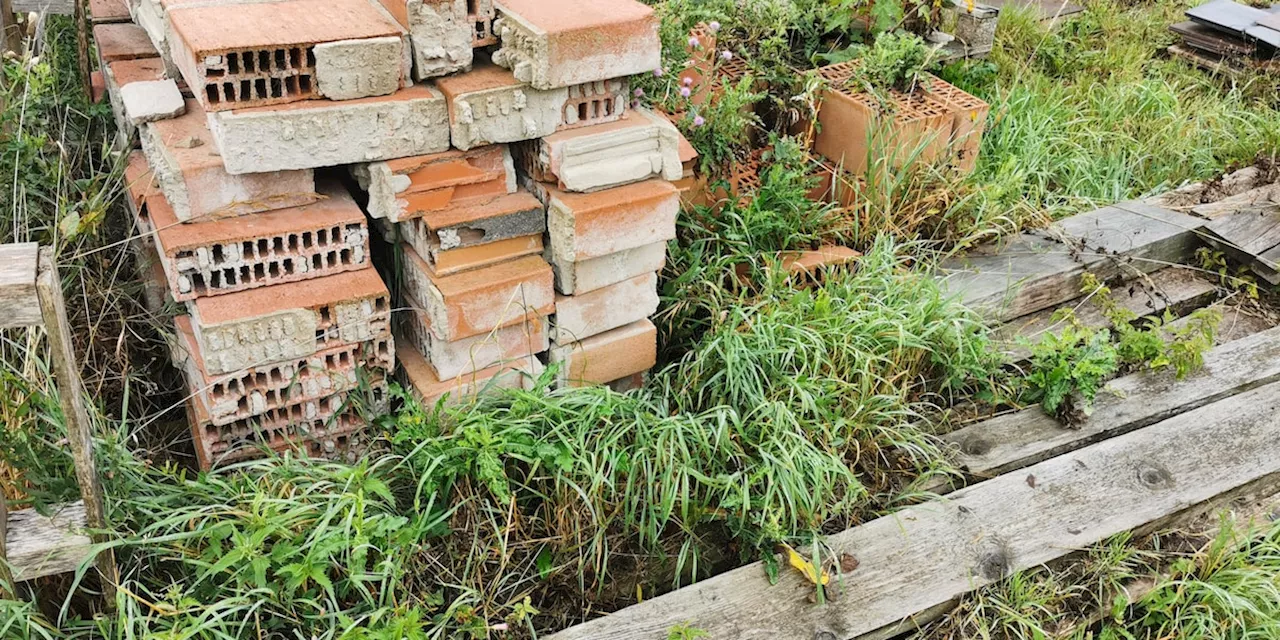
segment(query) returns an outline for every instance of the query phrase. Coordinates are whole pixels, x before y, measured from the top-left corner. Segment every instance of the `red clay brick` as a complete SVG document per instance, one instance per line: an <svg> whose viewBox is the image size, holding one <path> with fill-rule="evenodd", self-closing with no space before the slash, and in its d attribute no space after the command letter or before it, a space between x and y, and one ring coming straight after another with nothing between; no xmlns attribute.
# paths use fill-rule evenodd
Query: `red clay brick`
<svg viewBox="0 0 1280 640"><path fill-rule="evenodd" d="M552 335L553 342L563 345L588 338L649 317L656 312L659 302L657 291L657 275L653 272L583 294L569 296L557 296Z"/></svg>
<svg viewBox="0 0 1280 640"><path fill-rule="evenodd" d="M402 340L408 340L428 360L439 379L448 379L501 364L528 358L545 351L549 348L548 323L546 318L535 318L470 338L449 342L437 339L431 331L431 317L423 305L406 294L404 304L409 309L399 314Z"/></svg>
<svg viewBox="0 0 1280 640"><path fill-rule="evenodd" d="M568 89L538 90L515 78L511 72L488 62L478 61L469 72L437 79L436 84L445 97L448 104L452 145L461 150L492 144L507 143L534 139L553 134L560 125L568 94Z"/></svg>
<svg viewBox="0 0 1280 640"><path fill-rule="evenodd" d="M607 80L651 71L660 65L660 44L658 36L658 21L653 9L635 0L594 0L590 2L576 2L564 0L500 0L494 3L500 15L495 27L503 46L494 56L496 62L514 71L517 78L542 90Z"/></svg>
<svg viewBox="0 0 1280 640"><path fill-rule="evenodd" d="M108 63L124 60L160 57L146 32L139 26L129 23L124 24L101 24L94 26L93 31L99 56L103 62Z"/></svg>
<svg viewBox="0 0 1280 640"><path fill-rule="evenodd" d="M832 245L827 245L815 250L783 253L780 257L782 266L793 274L812 274L822 269L849 264L857 261L863 254L847 247Z"/></svg>
<svg viewBox="0 0 1280 640"><path fill-rule="evenodd" d="M95 24L131 22L131 17L126 0L88 0L89 12L92 22Z"/></svg>
<svg viewBox="0 0 1280 640"><path fill-rule="evenodd" d="M551 259L558 263L570 263L599 257L657 242L663 242L675 238L675 220L680 208L679 191L669 183L661 180L649 180L644 182L587 194L568 193L548 187L548 230L551 240Z"/></svg>
<svg viewBox="0 0 1280 640"><path fill-rule="evenodd" d="M452 150L437 154L418 156L362 165L354 173L370 196L369 209L372 216L397 222L422 216L428 212L444 210L463 203L476 205L485 204L501 196L517 193L515 169L507 145L492 145L465 151Z"/></svg>
<svg viewBox="0 0 1280 640"><path fill-rule="evenodd" d="M555 304L553 276L550 266L539 256L529 256L483 268L447 276L433 276L428 265L409 247L405 245L402 273L405 289L430 313L432 333L440 340L455 341L485 334L497 328L508 326L551 314Z"/></svg>
<svg viewBox="0 0 1280 640"><path fill-rule="evenodd" d="M574 387L608 383L648 371L656 364L657 346L657 329L647 318L633 323L580 341L562 345L553 345L549 357L552 364L560 363L561 367L557 374L558 385Z"/></svg>
<svg viewBox="0 0 1280 640"><path fill-rule="evenodd" d="M485 267L530 255L540 255L544 248L542 235L534 234L475 246L431 253L427 261L433 275L446 276Z"/></svg>
<svg viewBox="0 0 1280 640"><path fill-rule="evenodd" d="M480 393L490 393L505 389L531 388L534 381L542 374L544 367L535 357L496 366L447 380L440 380L424 357L412 347L405 345L402 340L397 349L397 358L403 371L407 389L425 406L430 407L443 399L446 404L456 404L470 400Z"/></svg>

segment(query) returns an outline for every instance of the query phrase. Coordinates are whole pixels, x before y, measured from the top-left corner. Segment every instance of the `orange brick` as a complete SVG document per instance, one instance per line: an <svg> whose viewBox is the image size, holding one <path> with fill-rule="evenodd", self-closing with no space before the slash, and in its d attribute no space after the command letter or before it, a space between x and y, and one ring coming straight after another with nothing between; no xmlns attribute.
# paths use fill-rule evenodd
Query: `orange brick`
<svg viewBox="0 0 1280 640"><path fill-rule="evenodd" d="M679 190L661 179L643 182L589 194L570 193L547 187L548 203L548 230L550 238L552 261L559 263L569 263L595 258L646 245L673 239L676 231L675 224L680 205Z"/></svg>
<svg viewBox="0 0 1280 640"><path fill-rule="evenodd" d="M657 330L650 320L644 319L633 323L580 341L562 345L553 345L549 357L552 364L559 363L561 367L557 374L557 385L574 387L608 383L648 371L656 364L657 348Z"/></svg>
<svg viewBox="0 0 1280 640"><path fill-rule="evenodd" d="M541 235L535 234L469 247L465 247L447 251L441 251L428 254L427 261L434 275L445 276L485 267L526 256L542 254L544 246Z"/></svg>
<svg viewBox="0 0 1280 640"><path fill-rule="evenodd" d="M89 0L89 13L94 24L131 22L131 18L126 0Z"/></svg>
<svg viewBox="0 0 1280 640"><path fill-rule="evenodd" d="M650 71L659 67L661 48L658 35L658 20L653 9L635 0L593 0L589 2L558 0L497 0L495 4L500 18L494 25L503 46L494 56L495 62L514 71L518 79L540 89L549 89L619 78Z"/></svg>
<svg viewBox="0 0 1280 640"><path fill-rule="evenodd" d="M783 253L780 257L782 266L794 274L811 274L823 269L855 262L862 254L847 247L832 245L827 245L815 250Z"/></svg>
<svg viewBox="0 0 1280 640"><path fill-rule="evenodd" d="M441 340L455 341L487 333L497 328L508 326L551 314L555 304L553 277L550 266L538 256L529 256L483 268L447 276L432 275L428 266L410 247L405 246L402 273L405 289L430 313L432 333Z"/></svg>
<svg viewBox="0 0 1280 640"><path fill-rule="evenodd" d="M563 88L543 90L536 89L516 79L511 72L487 62L479 62L468 72L437 79L436 85L446 98L449 111L452 146L464 150L486 145L530 140L550 135L560 126L563 110L568 97L568 90Z"/></svg>
<svg viewBox="0 0 1280 640"><path fill-rule="evenodd" d="M397 358L403 372L407 388L424 405L429 408L442 400L448 405L467 401L479 394L495 392L504 389L530 389L545 368L535 357L495 366L476 372L445 380L438 378L432 368L422 355L402 341L397 348Z"/></svg>
<svg viewBox="0 0 1280 640"><path fill-rule="evenodd" d="M442 259L446 262L458 257L464 261L494 259L515 245L508 244L501 248L481 248L487 245L534 235L541 236L546 228L546 217L541 203L528 192L517 192L480 205L461 204L401 223L398 227L400 237L417 251L420 256L435 268L444 253L473 248L477 251L458 253ZM441 273L459 270L456 265L439 267Z"/></svg>
<svg viewBox="0 0 1280 640"><path fill-rule="evenodd" d="M561 345L588 338L649 317L655 313L659 304L656 274L650 273L583 294L568 296L558 296L556 300L556 311L553 322L552 341Z"/></svg>
<svg viewBox="0 0 1280 640"><path fill-rule="evenodd" d="M435 337L430 328L431 320L423 305L406 294L404 304L409 309L398 314L403 338L409 341L428 360L439 379L448 379L501 364L515 361L545 352L549 348L548 325L546 318L536 318L459 341L446 342Z"/></svg>
<svg viewBox="0 0 1280 640"><path fill-rule="evenodd" d="M93 33L100 59L105 63L144 58L155 58L159 55L146 32L139 26L129 23L123 24L101 24L94 26Z"/></svg>
<svg viewBox="0 0 1280 640"><path fill-rule="evenodd" d="M360 165L353 171L362 186L370 194L369 211L374 218L386 218L394 222L420 217L427 212L444 210L461 203L483 204L517 191L516 176L508 145L491 145L466 151L451 150L441 153Z"/></svg>

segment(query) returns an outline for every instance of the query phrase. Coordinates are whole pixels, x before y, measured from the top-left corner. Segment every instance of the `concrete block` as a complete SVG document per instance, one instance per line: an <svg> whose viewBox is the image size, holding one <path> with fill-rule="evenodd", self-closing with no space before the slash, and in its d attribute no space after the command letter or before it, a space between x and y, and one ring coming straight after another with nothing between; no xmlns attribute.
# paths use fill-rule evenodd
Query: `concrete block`
<svg viewBox="0 0 1280 640"><path fill-rule="evenodd" d="M546 318L533 318L527 321L496 329L484 334L456 341L446 341L436 338L432 332L430 314L426 312L424 306L407 296L404 304L411 310L398 315L402 320L402 339L408 340L427 360L439 379L449 379L502 364L530 358L549 349L548 322Z"/></svg>
<svg viewBox="0 0 1280 640"><path fill-rule="evenodd" d="M314 53L316 61L315 72L318 95L331 100L346 100L392 94L400 89L404 80L402 58L404 51L402 38L397 36L331 42L314 45Z"/></svg>
<svg viewBox="0 0 1280 640"><path fill-rule="evenodd" d="M442 153L357 165L352 171L361 187L369 193L368 211L372 217L398 222L423 216L428 212L441 211L460 203L484 204L504 195L517 193L517 183L513 160L507 145L492 145L465 151L450 150Z"/></svg>
<svg viewBox="0 0 1280 640"><path fill-rule="evenodd" d="M449 149L448 113L443 96L431 86L417 85L386 96L338 102L309 101L271 107L262 107L209 113L209 124L228 173L239 174L305 169L363 163L437 153Z"/></svg>
<svg viewBox="0 0 1280 640"><path fill-rule="evenodd" d="M680 158L680 135L674 126L665 119L645 110L638 110L616 122L560 132L539 140L520 144L522 167L537 180L556 182L561 190L575 192L594 192L655 178L676 182L683 177L683 168Z"/></svg>
<svg viewBox="0 0 1280 640"><path fill-rule="evenodd" d="M185 113L185 101L176 83L171 79L130 82L120 87L120 97L125 114L131 124L136 125L177 117Z"/></svg>
<svg viewBox="0 0 1280 640"><path fill-rule="evenodd" d="M398 346L397 355L403 374L405 386L425 407L430 408L442 401L448 406L474 400L477 396L506 389L532 389L545 368L537 358L529 358L498 365L479 371L444 380L438 377L422 355L402 342Z"/></svg>
<svg viewBox="0 0 1280 640"><path fill-rule="evenodd" d="M473 59L473 34L474 24L468 13L468 0L379 0L389 13L408 31L412 45L413 68L414 76L419 81L469 70Z"/></svg>
<svg viewBox="0 0 1280 640"><path fill-rule="evenodd" d="M223 376L209 376L196 341L191 319L186 315L175 318L175 346L173 360L179 363L212 426L223 426L296 405L302 405L307 414L317 414L320 401L328 397L357 388L365 381L375 384L385 383L394 369L394 346L389 336L363 343L339 346L304 358L250 368Z"/></svg>
<svg viewBox="0 0 1280 640"><path fill-rule="evenodd" d="M573 263L551 262L556 276L557 290L564 295L576 295L585 293L624 281L651 272L660 272L665 265L666 253L666 242L657 242L651 244Z"/></svg>
<svg viewBox="0 0 1280 640"><path fill-rule="evenodd" d="M661 48L658 33L658 20L653 9L635 0L594 0L590 2L573 2L562 0L498 0L494 2L499 15L494 28L501 40L501 48L494 55L494 62L513 71L517 79L544 90L618 78L651 71L659 67Z"/></svg>
<svg viewBox="0 0 1280 640"><path fill-rule="evenodd" d="M556 296L556 310L552 325L552 341L559 345L564 345L606 332L649 317L655 313L659 304L656 273L650 273L587 293L570 296Z"/></svg>
<svg viewBox="0 0 1280 640"><path fill-rule="evenodd" d="M630 98L629 83L626 78L613 79L576 85L568 87L568 99L564 108L560 131L617 121L625 115Z"/></svg>
<svg viewBox="0 0 1280 640"><path fill-rule="evenodd" d="M675 222L680 206L678 189L664 181L651 180L590 194L569 193L548 187L548 228L553 262L565 264L597 258L646 245L670 240L675 237Z"/></svg>
<svg viewBox="0 0 1280 640"><path fill-rule="evenodd" d="M321 277L369 267L369 236L363 213L344 188L336 184L321 185L322 200L303 206L272 211L234 219L210 220L180 224L164 197L152 188L151 177L139 152L133 153L125 175L133 211L137 212L140 230L155 242L166 277L166 282L176 300L181 301Z"/></svg>
<svg viewBox="0 0 1280 640"><path fill-rule="evenodd" d="M159 58L141 58L143 59L125 60L109 63L103 67L103 76L114 119L120 132L126 140L132 141L137 131L137 127L126 113L125 106L121 91L122 85L138 82L152 82L161 81L166 78L164 62ZM185 100L183 109L185 113Z"/></svg>
<svg viewBox="0 0 1280 640"><path fill-rule="evenodd" d="M535 139L553 134L559 125L568 94L567 89L537 90L518 80L508 71L488 63L479 63L469 72L439 79L436 83L448 102L452 145L463 150L485 145Z"/></svg>
<svg viewBox="0 0 1280 640"><path fill-rule="evenodd" d="M280 104L321 97L320 84L325 84L336 95L354 98L382 95L391 76L397 86L404 82L405 32L384 10L368 0L281 0L261 3L195 4L167 7L168 29L167 44L174 62L207 111L214 111ZM344 43L329 50L323 72L331 76L321 81L322 67L315 47L328 43ZM368 68L355 68L363 61L373 65Z"/></svg>
<svg viewBox="0 0 1280 640"><path fill-rule="evenodd" d="M180 117L146 124L140 128L142 148L155 174L156 181L180 221L228 217L305 204L316 199L313 173L309 170L267 172L250 175L232 175L227 172L198 102L189 99L186 104L186 113Z"/></svg>
<svg viewBox="0 0 1280 640"><path fill-rule="evenodd" d="M553 344L549 353L549 363L561 365L556 374L557 387L575 387L611 383L620 379L630 378L649 370L656 364L657 350L657 329L648 319L644 319L580 341L564 344Z"/></svg>
<svg viewBox="0 0 1280 640"><path fill-rule="evenodd" d="M100 60L106 64L119 61L149 58L155 58L159 56L146 31L134 24L124 23L120 24L100 24L93 27L93 34Z"/></svg>
<svg viewBox="0 0 1280 640"><path fill-rule="evenodd" d="M389 335L389 293L374 269L368 268L320 278L254 289L213 297L200 298L187 304L199 346L209 374L220 375L267 364L306 357L326 349L384 338Z"/></svg>
<svg viewBox="0 0 1280 640"><path fill-rule="evenodd" d="M540 257L530 256L448 276L434 276L425 262L410 247L404 246L402 272L404 290L421 304L430 317L430 328L436 338L446 341L455 341L486 334L498 328L509 326L552 314L555 303L553 277L550 267Z"/></svg>

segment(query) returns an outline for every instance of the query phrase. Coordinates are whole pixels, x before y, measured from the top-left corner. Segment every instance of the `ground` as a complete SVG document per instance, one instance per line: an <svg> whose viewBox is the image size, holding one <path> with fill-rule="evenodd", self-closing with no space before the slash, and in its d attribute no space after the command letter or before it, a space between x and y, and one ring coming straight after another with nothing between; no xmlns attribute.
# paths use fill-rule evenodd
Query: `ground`
<svg viewBox="0 0 1280 640"><path fill-rule="evenodd" d="M778 138L760 187L719 214L686 210L663 279L663 361L643 391L513 392L461 410L419 406L410 399L376 426L383 443L355 466L278 457L209 476L194 472L181 409L181 379L169 368L163 342L168 320L145 311L127 241L133 230L120 205L122 167L109 153L110 113L81 94L70 23L51 20L40 60L5 58L0 120L0 175L15 176L1 195L0 239L56 245L99 434L98 450L123 576L113 611L102 611L93 574L46 579L24 586L22 601L0 601L0 636L22 638L143 637L485 638L541 635L771 553L782 542L798 547L920 498L920 491L956 473L936 434L964 413L1037 400L1040 390L996 356L989 325L942 293L927 271L939 256L1111 202L1152 195L1280 154L1279 78L1264 75L1214 76L1160 54L1186 4L1098 1L1052 30L1025 12L1005 12L989 59L949 65L938 74L992 104L975 173L869 171L856 209L838 209L809 202L805 154L793 139ZM1265 507L1250 522L1218 527L1216 520L1107 542L1065 564L1014 577L969 598L920 638L1267 638L1280 636L1280 527ZM692 23L721 21L722 42L774 88L749 100L750 85L730 89L723 103L681 123L714 175L730 168L754 126L740 116L744 101L765 101L762 139L788 130L786 115L803 109L805 89L783 81L789 65L848 45L818 36L856 2L765 0L740 9L733 0L653 0L663 13L668 58L674 65ZM62 420L37 331L0 335L3 488L13 507L45 507L77 495L60 430ZM776 254L831 241L865 252L859 265L802 288L776 268ZM667 74L640 82L651 104L678 108L678 84ZM1233 265L1224 265L1223 290L1249 290Z"/></svg>

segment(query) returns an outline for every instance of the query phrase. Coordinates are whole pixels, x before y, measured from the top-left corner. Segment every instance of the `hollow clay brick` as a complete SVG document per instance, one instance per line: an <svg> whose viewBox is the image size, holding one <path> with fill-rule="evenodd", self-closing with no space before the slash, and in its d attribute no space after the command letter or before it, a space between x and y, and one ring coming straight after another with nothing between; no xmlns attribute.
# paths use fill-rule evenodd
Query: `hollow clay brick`
<svg viewBox="0 0 1280 640"><path fill-rule="evenodd" d="M93 24L126 23L131 21L127 0L89 0L88 4L90 17Z"/></svg>
<svg viewBox="0 0 1280 640"><path fill-rule="evenodd" d="M231 175L225 170L223 160L206 125L205 115L195 100L187 100L187 111L182 117L145 124L140 129L143 150L155 174L157 183L180 221L227 217L300 205L316 200L313 173L309 170L265 173L246 175Z"/></svg>
<svg viewBox="0 0 1280 640"><path fill-rule="evenodd" d="M494 57L495 62L513 71L518 79L541 90L619 78L659 68L661 47L658 34L658 20L652 9L635 0L593 0L589 2L575 2L564 0L498 0L494 3L500 15L494 26L502 45Z"/></svg>
<svg viewBox="0 0 1280 640"><path fill-rule="evenodd" d="M565 264L592 259L658 242L664 242L675 237L675 222L680 206L679 191L669 183L657 179L589 194L569 193L546 187L548 203L548 228L553 263Z"/></svg>
<svg viewBox="0 0 1280 640"><path fill-rule="evenodd" d="M458 203L483 204L517 191L516 175L509 148L505 145L492 145L465 151L452 150L441 153L359 165L352 169L360 185L369 195L368 213L375 218L386 218L394 222L420 217L427 212L445 210Z"/></svg>
<svg viewBox="0 0 1280 640"><path fill-rule="evenodd" d="M324 184L320 190L323 199L304 206L272 211L236 219L214 220L180 224L162 194L143 190L150 184L145 163L135 151L124 176L134 196L131 200L139 214L140 226L156 243L175 299L181 301L314 278L369 267L369 237L363 213L344 188L336 184Z"/></svg>
<svg viewBox="0 0 1280 640"><path fill-rule="evenodd" d="M228 173L239 174L316 168L381 161L443 152L449 148L448 114L443 95L428 85L417 85L386 96L343 101L306 101L274 106L222 111L209 114L209 124Z"/></svg>
<svg viewBox="0 0 1280 640"><path fill-rule="evenodd" d="M651 272L658 272L665 266L666 250L666 242L658 242L599 257L572 263L552 262L556 277L557 290L564 295L574 295L586 293Z"/></svg>
<svg viewBox="0 0 1280 640"><path fill-rule="evenodd" d="M538 181L556 182L561 190L575 192L594 192L655 178L673 181L683 177L684 169L680 159L680 136L676 128L665 119L646 110L635 110L625 118L615 122L561 132L536 141L521 143L522 167Z"/></svg>
<svg viewBox="0 0 1280 640"><path fill-rule="evenodd" d="M562 131L602 124L619 120L626 115L628 102L631 98L629 91L629 84L626 78L615 79L581 84L568 87L568 98L563 110L563 116L558 130Z"/></svg>
<svg viewBox="0 0 1280 640"><path fill-rule="evenodd" d="M557 372L557 387L575 387L609 383L648 371L656 364L657 348L657 328L646 318L619 328L575 342L564 344L553 344L549 354L549 361L552 365L559 364L560 368Z"/></svg>
<svg viewBox="0 0 1280 640"><path fill-rule="evenodd" d="M481 250L486 245L533 235L541 235L546 229L546 216L540 202L528 192L518 192L481 205L459 205L398 224L399 235L427 262L437 267L443 253L463 249L474 248L479 250L471 256L500 255L507 250L502 248Z"/></svg>
<svg viewBox="0 0 1280 640"><path fill-rule="evenodd" d="M403 372L406 388L428 409L442 400L447 404L457 404L473 399L480 394L496 392L503 389L531 389L545 368L537 358L531 358L495 366L479 371L444 380L439 379L423 356L401 340L397 349L397 358Z"/></svg>
<svg viewBox="0 0 1280 640"><path fill-rule="evenodd" d="M567 89L538 90L518 80L508 71L487 62L477 62L471 71L437 80L437 85L448 101L452 146L465 150L485 145L536 139L554 133L559 125L568 94Z"/></svg>
<svg viewBox="0 0 1280 640"><path fill-rule="evenodd" d="M351 99L388 94L406 83L409 58L404 30L382 9L368 0L282 0L274 2L222 4L191 4L166 8L169 30L167 41L172 59L207 111L212 111L279 104L319 97ZM340 47L321 52L318 47L341 42Z"/></svg>
<svg viewBox="0 0 1280 640"><path fill-rule="evenodd" d="M98 54L102 62L109 63L124 60L159 57L159 55L147 34L142 28L130 23L120 24L101 24L94 26L93 32Z"/></svg>
<svg viewBox="0 0 1280 640"><path fill-rule="evenodd" d="M548 320L540 317L498 329L473 337L451 342L437 339L430 329L431 319L424 306L410 296L406 296L404 305L410 309L397 315L401 321L402 339L407 340L425 357L439 379L448 379L501 364L530 358L549 349Z"/></svg>
<svg viewBox="0 0 1280 640"><path fill-rule="evenodd" d="M419 81L469 70L473 59L473 44L475 25L473 17L468 15L468 0L380 0L382 4L410 35L413 51L414 77Z"/></svg>
<svg viewBox="0 0 1280 640"><path fill-rule="evenodd" d="M541 234L533 234L470 247L464 247L446 251L430 251L426 260L434 276L446 276L485 267L526 256L543 254L544 246Z"/></svg>
<svg viewBox="0 0 1280 640"><path fill-rule="evenodd" d="M550 315L554 309L555 301L552 270L540 256L530 256L448 276L433 276L428 266L410 247L404 246L402 272L404 288L412 298L419 302L430 317L432 334L442 341L456 341L485 334L495 329Z"/></svg>
<svg viewBox="0 0 1280 640"><path fill-rule="evenodd" d="M374 269L366 269L314 279L248 290L215 297L200 298L187 304L195 328L197 343L205 359L207 372L212 375L221 375L251 367L306 357L325 349L384 338L389 334L390 314L389 293Z"/></svg>
<svg viewBox="0 0 1280 640"><path fill-rule="evenodd" d="M204 362L196 343L193 327L189 316L180 316L175 319L175 337L174 360L179 363L210 425L224 426L299 404L313 414L318 413L318 404L327 397L354 389L365 383L379 384L387 380L394 367L394 348L389 336L377 340L325 350L305 358L251 368L221 376L211 376L206 372Z"/></svg>
<svg viewBox="0 0 1280 640"><path fill-rule="evenodd" d="M649 317L656 312L659 302L657 291L657 274L649 273L644 275L583 294L570 296L557 296L551 338L557 344L563 345L588 338Z"/></svg>

